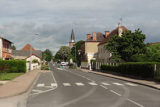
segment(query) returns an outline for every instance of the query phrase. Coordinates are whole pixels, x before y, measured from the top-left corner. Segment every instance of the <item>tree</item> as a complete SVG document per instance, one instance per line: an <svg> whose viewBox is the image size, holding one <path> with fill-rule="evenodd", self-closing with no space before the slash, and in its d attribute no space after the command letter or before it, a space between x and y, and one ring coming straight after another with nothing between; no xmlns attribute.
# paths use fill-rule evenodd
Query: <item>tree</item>
<svg viewBox="0 0 160 107"><path fill-rule="evenodd" d="M77 63L79 67L81 63L81 55L80 50L81 52L81 47L84 42L85 41L81 40L79 41L72 47L71 51L71 55L74 56L74 62L78 62ZM76 58L76 59L75 60L75 58Z"/></svg>
<svg viewBox="0 0 160 107"><path fill-rule="evenodd" d="M71 51L69 47L67 46L62 46L57 52L55 56L55 59L64 60L62 61L67 61L68 56L69 56Z"/></svg>
<svg viewBox="0 0 160 107"><path fill-rule="evenodd" d="M122 34L122 37L120 37L117 35L113 36L109 41L107 45L105 46L107 50L108 49L111 53L112 51L113 58L118 61L121 59L125 60L126 61L130 61L132 56L138 54L136 55L140 55L144 53L145 53L146 49L146 45L145 45L144 41L146 37L144 36L146 35L141 33L143 32L139 29L137 30L134 31L136 32L127 31Z"/></svg>
<svg viewBox="0 0 160 107"><path fill-rule="evenodd" d="M42 59L48 62L50 62L52 59L52 52L48 49L47 49L43 52L42 53Z"/></svg>
<svg viewBox="0 0 160 107"><path fill-rule="evenodd" d="M12 45L11 48L12 50L16 50L16 49L15 45Z"/></svg>

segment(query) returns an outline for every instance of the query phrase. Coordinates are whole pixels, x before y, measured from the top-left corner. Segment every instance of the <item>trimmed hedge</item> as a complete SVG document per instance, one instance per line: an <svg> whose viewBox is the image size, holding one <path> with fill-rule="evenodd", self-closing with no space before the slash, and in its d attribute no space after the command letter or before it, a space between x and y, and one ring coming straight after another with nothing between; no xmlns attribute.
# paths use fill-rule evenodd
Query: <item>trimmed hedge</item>
<svg viewBox="0 0 160 107"><path fill-rule="evenodd" d="M110 71L116 72L119 73L128 75L141 77L144 78L160 78L160 63L152 62L129 62L127 63L122 63L117 66L103 65L101 65L101 70L103 70L103 72ZM156 69L157 67L156 71L154 71L154 67L156 63Z"/></svg>
<svg viewBox="0 0 160 107"><path fill-rule="evenodd" d="M5 73L25 73L26 71L26 61L24 60L0 60L0 72Z"/></svg>
<svg viewBox="0 0 160 107"><path fill-rule="evenodd" d="M49 70L49 66L47 65L42 65L41 68L41 70Z"/></svg>

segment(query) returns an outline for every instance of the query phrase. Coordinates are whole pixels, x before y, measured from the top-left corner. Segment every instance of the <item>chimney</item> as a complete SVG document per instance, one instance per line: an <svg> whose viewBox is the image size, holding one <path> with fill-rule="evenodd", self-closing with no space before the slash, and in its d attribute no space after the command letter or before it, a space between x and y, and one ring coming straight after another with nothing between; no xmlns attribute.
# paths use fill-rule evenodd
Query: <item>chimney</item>
<svg viewBox="0 0 160 107"><path fill-rule="evenodd" d="M91 34L87 34L87 39L90 39L91 38Z"/></svg>
<svg viewBox="0 0 160 107"><path fill-rule="evenodd" d="M96 32L93 32L93 40L96 41L97 40L96 37Z"/></svg>
<svg viewBox="0 0 160 107"><path fill-rule="evenodd" d="M105 31L105 37L107 38L108 37L110 32L109 31Z"/></svg>

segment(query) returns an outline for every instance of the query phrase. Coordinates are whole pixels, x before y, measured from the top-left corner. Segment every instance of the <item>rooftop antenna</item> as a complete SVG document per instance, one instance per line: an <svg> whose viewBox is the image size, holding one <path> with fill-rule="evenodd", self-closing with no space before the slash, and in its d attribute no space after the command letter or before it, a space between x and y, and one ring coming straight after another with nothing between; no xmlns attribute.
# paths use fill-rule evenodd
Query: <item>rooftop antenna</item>
<svg viewBox="0 0 160 107"><path fill-rule="evenodd" d="M120 20L121 26L122 24L123 18L121 16Z"/></svg>

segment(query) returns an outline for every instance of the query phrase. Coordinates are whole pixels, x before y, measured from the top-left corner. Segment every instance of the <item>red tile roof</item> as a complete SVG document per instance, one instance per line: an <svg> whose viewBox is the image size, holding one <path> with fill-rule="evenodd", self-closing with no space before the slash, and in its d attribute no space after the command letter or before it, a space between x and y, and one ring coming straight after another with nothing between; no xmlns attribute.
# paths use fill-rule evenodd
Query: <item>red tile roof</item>
<svg viewBox="0 0 160 107"><path fill-rule="evenodd" d="M31 48L33 52L34 51L36 50L29 44L25 45L27 46L23 46L25 47L21 49L24 51L29 51Z"/></svg>
<svg viewBox="0 0 160 107"><path fill-rule="evenodd" d="M107 43L112 36L117 35L118 35L118 26L117 28L110 32L107 38L106 38L100 43L98 44L101 45ZM121 27L123 31L123 32L128 30L125 26L121 26Z"/></svg>

